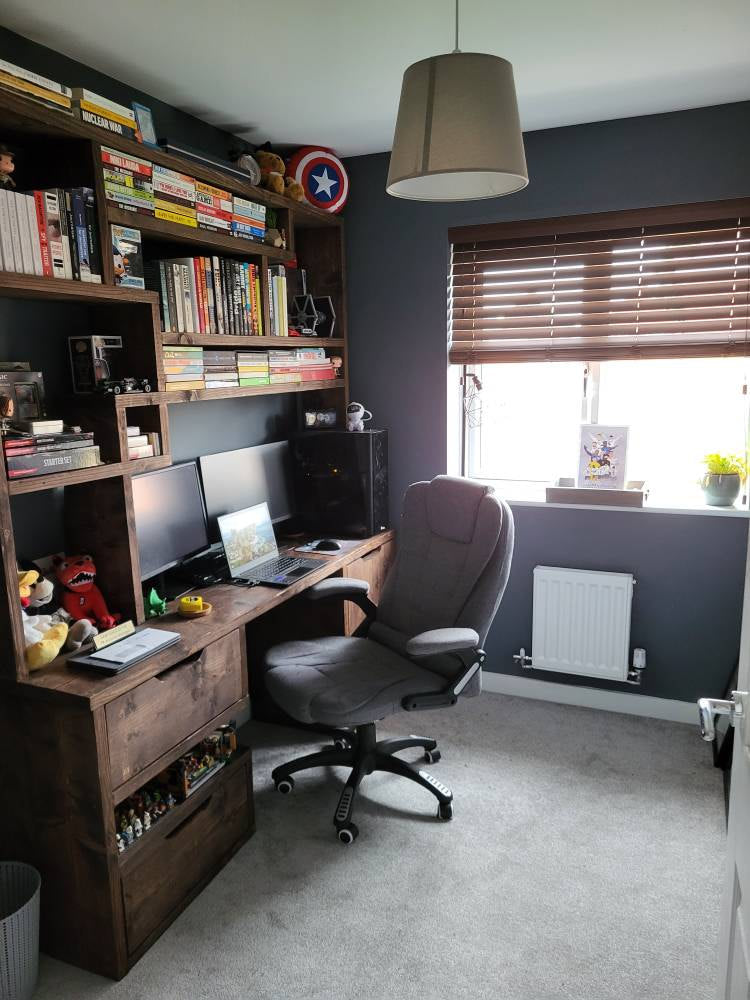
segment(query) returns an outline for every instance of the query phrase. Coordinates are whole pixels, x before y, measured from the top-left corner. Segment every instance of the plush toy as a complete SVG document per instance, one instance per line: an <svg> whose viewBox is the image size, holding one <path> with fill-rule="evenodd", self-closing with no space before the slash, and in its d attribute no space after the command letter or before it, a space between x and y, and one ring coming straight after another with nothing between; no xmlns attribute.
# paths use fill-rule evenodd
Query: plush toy
<svg viewBox="0 0 750 1000"><path fill-rule="evenodd" d="M364 423L372 419L372 413L365 409L363 405L357 402L351 402L346 409L346 415L347 431L360 432L364 431Z"/></svg>
<svg viewBox="0 0 750 1000"><path fill-rule="evenodd" d="M285 167L284 160L270 149L271 144L267 143L256 151L255 158L260 168L261 174L260 186L282 196L285 191L284 177Z"/></svg>
<svg viewBox="0 0 750 1000"><path fill-rule="evenodd" d="M305 194L303 186L293 177L289 175L284 175L284 195L294 201L300 202L305 200Z"/></svg>
<svg viewBox="0 0 750 1000"><path fill-rule="evenodd" d="M114 626L121 616L110 614L102 594L95 582L96 567L90 555L55 557L53 563L58 581L63 586L62 605L75 621L86 619L101 629L108 629Z"/></svg>
<svg viewBox="0 0 750 1000"><path fill-rule="evenodd" d="M53 581L47 577L36 563L21 558L18 569L37 574L37 580L30 584L28 603L24 608L26 617L23 626L43 631L61 623L68 627L68 633L64 646L66 651L76 650L98 633L97 628L86 618L71 624L72 617L60 604Z"/></svg>
<svg viewBox="0 0 750 1000"><path fill-rule="evenodd" d="M46 665L57 657L65 642L68 632L67 625L61 623L50 626L49 621L37 622L37 616L24 614L23 621L25 644L25 660L30 670L35 670ZM36 570L18 570L18 584L21 603L24 608L28 607L33 586L39 577ZM49 616L41 616L43 620Z"/></svg>

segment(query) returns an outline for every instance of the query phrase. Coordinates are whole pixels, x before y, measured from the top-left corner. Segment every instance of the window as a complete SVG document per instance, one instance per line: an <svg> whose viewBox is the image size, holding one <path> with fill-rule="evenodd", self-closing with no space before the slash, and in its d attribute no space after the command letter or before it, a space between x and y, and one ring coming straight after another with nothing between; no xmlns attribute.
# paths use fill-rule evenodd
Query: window
<svg viewBox="0 0 750 1000"><path fill-rule="evenodd" d="M672 506L703 502L698 484L704 454L713 451L742 455L747 453L747 406L746 383L750 297L750 200L724 202L457 229L451 230L450 335L449 360L464 371L464 470L470 475L499 482L508 496L544 499L544 486L560 477L576 477L581 422L623 424L630 427L626 478L647 482L653 502Z"/></svg>

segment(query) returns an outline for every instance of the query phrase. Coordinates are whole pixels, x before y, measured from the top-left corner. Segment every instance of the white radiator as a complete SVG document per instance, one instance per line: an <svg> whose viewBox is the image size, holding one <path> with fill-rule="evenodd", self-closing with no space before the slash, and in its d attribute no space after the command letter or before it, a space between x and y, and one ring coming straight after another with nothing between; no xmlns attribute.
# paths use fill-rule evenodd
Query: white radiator
<svg viewBox="0 0 750 1000"><path fill-rule="evenodd" d="M532 655L530 664L532 668L618 681L628 681L628 662L634 577L630 574L538 566L534 568Z"/></svg>

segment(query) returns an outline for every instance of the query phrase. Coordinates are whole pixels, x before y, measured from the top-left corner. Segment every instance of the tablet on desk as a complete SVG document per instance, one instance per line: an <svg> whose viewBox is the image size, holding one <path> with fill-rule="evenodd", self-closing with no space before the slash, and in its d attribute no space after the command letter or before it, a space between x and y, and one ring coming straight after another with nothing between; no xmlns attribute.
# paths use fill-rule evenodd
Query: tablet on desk
<svg viewBox="0 0 750 1000"><path fill-rule="evenodd" d="M176 643L181 639L180 633L151 628L144 628L125 638L96 652L70 657L67 663L77 666L84 666L109 675L116 674Z"/></svg>

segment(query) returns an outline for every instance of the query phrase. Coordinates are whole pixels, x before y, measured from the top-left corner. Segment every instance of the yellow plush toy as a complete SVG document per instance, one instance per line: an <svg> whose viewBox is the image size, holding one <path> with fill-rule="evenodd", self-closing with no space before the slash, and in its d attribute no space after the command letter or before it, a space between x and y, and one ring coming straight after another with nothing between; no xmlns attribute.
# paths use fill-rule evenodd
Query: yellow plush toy
<svg viewBox="0 0 750 1000"><path fill-rule="evenodd" d="M269 150L260 148L253 154L261 170L261 177L260 186L282 196L285 190L284 176L285 170L285 165L282 158Z"/></svg>
<svg viewBox="0 0 750 1000"><path fill-rule="evenodd" d="M58 656L68 636L68 625L63 623L50 624L51 615L29 615L24 613L22 617L26 644L25 661L30 670L36 670L48 664ZM39 572L31 570L18 570L19 594L23 608L28 604L31 594L31 587L39 579Z"/></svg>

